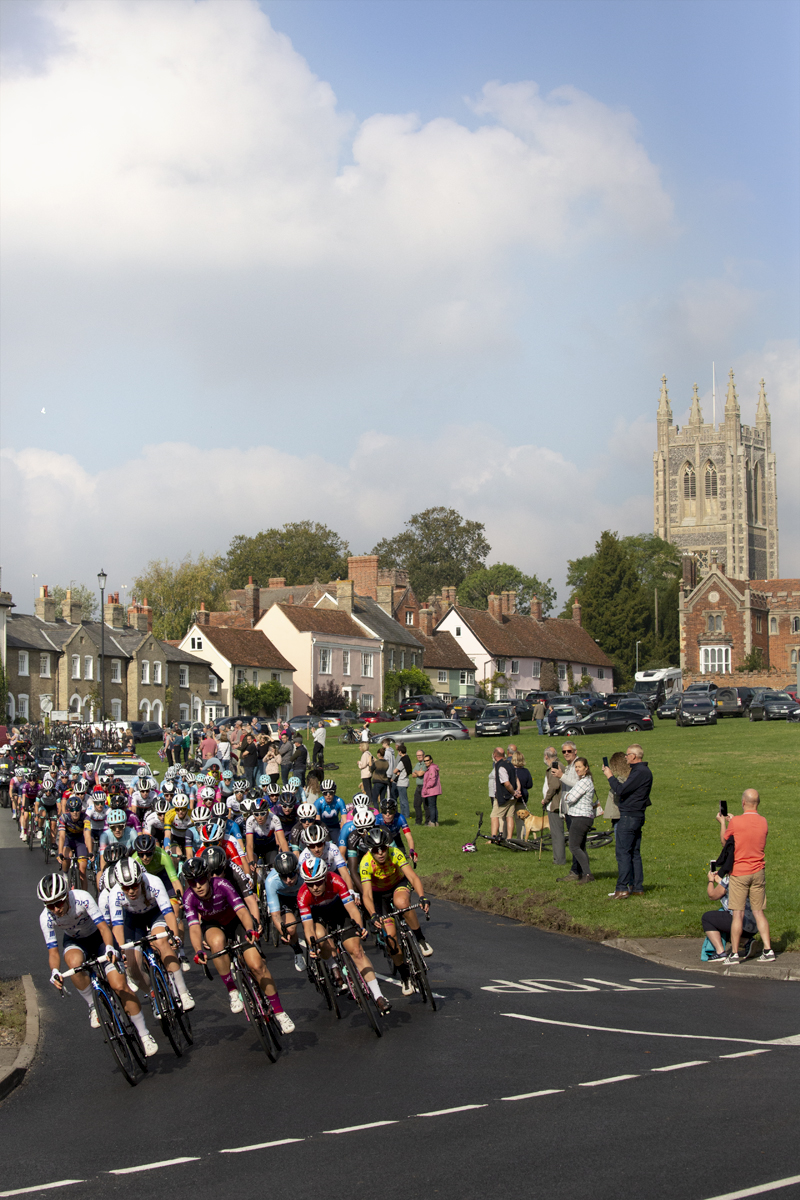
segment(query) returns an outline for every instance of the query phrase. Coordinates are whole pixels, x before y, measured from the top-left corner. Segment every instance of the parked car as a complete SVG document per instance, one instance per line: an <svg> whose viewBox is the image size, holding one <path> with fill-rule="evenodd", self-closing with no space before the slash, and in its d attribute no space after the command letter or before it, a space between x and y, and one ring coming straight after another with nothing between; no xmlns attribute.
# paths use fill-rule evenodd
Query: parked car
<svg viewBox="0 0 800 1200"><path fill-rule="evenodd" d="M354 723L357 719L357 714L348 708L343 710L325 710L321 715L322 719L331 726L340 726Z"/></svg>
<svg viewBox="0 0 800 1200"><path fill-rule="evenodd" d="M547 706L545 717L545 724L547 729L552 732L559 730L565 724L575 724L586 716L591 715L587 712L579 712L574 705L553 703Z"/></svg>
<svg viewBox="0 0 800 1200"><path fill-rule="evenodd" d="M680 698L676 714L676 725L682 727L694 725L717 725L717 714L714 700L710 695L697 692L688 694L684 693Z"/></svg>
<svg viewBox="0 0 800 1200"><path fill-rule="evenodd" d="M723 687L717 689L714 699L718 717L727 716L744 717L748 710L753 696L753 689L746 687Z"/></svg>
<svg viewBox="0 0 800 1200"><path fill-rule="evenodd" d="M374 710L363 710L360 715L361 722L368 724L390 722L394 720L393 716L387 712Z"/></svg>
<svg viewBox="0 0 800 1200"><path fill-rule="evenodd" d="M525 700L533 705L540 701L546 705L548 700L548 692L541 690L532 690L526 693Z"/></svg>
<svg viewBox="0 0 800 1200"><path fill-rule="evenodd" d="M718 685L713 681L699 681L690 684L684 689L683 696L688 692L693 693L699 692L702 693L710 693L718 690Z"/></svg>
<svg viewBox="0 0 800 1200"><path fill-rule="evenodd" d="M588 715L592 711L589 705L584 701L574 695L564 694L566 695L557 695L549 700L546 706L546 719L549 719L551 714L554 710L567 707L572 709L575 714L580 717Z"/></svg>
<svg viewBox="0 0 800 1200"><path fill-rule="evenodd" d="M515 709L520 721L532 721L533 706L529 701L518 698L507 702Z"/></svg>
<svg viewBox="0 0 800 1200"><path fill-rule="evenodd" d="M480 697L464 697L456 700L451 706L451 716L463 719L475 719L482 713L486 706L486 701Z"/></svg>
<svg viewBox="0 0 800 1200"><path fill-rule="evenodd" d="M153 722L137 722L129 722L129 727L134 737L134 742L163 741L164 729L160 724Z"/></svg>
<svg viewBox="0 0 800 1200"><path fill-rule="evenodd" d="M442 699L433 695L419 695L409 697L401 702L398 709L398 718L416 717L420 711L434 709L444 713L448 707Z"/></svg>
<svg viewBox="0 0 800 1200"><path fill-rule="evenodd" d="M622 701L633 700L638 700L640 704L645 704L635 693L629 692L622 692L618 693L610 693L606 698L608 708L616 708Z"/></svg>
<svg viewBox="0 0 800 1200"><path fill-rule="evenodd" d="M662 704L657 710L658 719L676 719L677 710L680 699L680 695L674 695L662 703Z"/></svg>
<svg viewBox="0 0 800 1200"><path fill-rule="evenodd" d="M475 736L520 734L520 720L513 705L506 702L489 704L475 722Z"/></svg>
<svg viewBox="0 0 800 1200"><path fill-rule="evenodd" d="M440 716L434 719L415 721L399 731L391 733L391 741L417 742L469 740L470 734L459 721L448 719ZM386 735L381 733L377 733L370 736L370 743L380 743Z"/></svg>
<svg viewBox="0 0 800 1200"><path fill-rule="evenodd" d="M800 706L787 693L776 691L766 691L754 697L749 708L749 717L750 721L767 720L787 720Z"/></svg>
<svg viewBox="0 0 800 1200"><path fill-rule="evenodd" d="M631 694L618 698L615 708L630 712L652 715L649 705L639 697Z"/></svg>
<svg viewBox="0 0 800 1200"><path fill-rule="evenodd" d="M319 716L307 715L300 715L290 718L287 724L290 732L295 732L304 730L310 728L315 728L319 720Z"/></svg>
<svg viewBox="0 0 800 1200"><path fill-rule="evenodd" d="M622 708L592 712L585 716L576 718L573 710L571 716L565 715L570 711L568 706L563 706L563 718L551 727L551 732L559 737L585 734L652 731L654 724L651 714Z"/></svg>

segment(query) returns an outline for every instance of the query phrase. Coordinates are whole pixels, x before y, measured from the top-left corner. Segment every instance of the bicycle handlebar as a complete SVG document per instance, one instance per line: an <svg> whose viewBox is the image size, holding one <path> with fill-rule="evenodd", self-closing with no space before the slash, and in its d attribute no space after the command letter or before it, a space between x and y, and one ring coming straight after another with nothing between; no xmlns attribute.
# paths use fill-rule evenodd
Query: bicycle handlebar
<svg viewBox="0 0 800 1200"><path fill-rule="evenodd" d="M170 931L159 934L152 934L146 935L141 938L122 944L120 948L124 950L132 948L136 948L146 943L158 940L168 939L172 940L174 936Z"/></svg>

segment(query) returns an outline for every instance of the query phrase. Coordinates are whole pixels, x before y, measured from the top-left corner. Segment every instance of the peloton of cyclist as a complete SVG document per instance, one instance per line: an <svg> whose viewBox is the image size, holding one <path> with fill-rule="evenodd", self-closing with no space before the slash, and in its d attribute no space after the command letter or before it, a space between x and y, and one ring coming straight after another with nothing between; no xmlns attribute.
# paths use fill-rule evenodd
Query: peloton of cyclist
<svg viewBox="0 0 800 1200"><path fill-rule="evenodd" d="M416 892L426 913L429 907L421 881L403 853L390 843L388 831L376 826L364 836L369 850L361 860L359 871L362 888L362 902L374 927L382 927L386 935L392 960L401 974L403 995L413 995L413 986L401 951L395 939L395 924L389 913L393 907L403 914L403 918L417 940L422 954L427 957L434 952L422 933L416 913L410 910L410 887Z"/></svg>

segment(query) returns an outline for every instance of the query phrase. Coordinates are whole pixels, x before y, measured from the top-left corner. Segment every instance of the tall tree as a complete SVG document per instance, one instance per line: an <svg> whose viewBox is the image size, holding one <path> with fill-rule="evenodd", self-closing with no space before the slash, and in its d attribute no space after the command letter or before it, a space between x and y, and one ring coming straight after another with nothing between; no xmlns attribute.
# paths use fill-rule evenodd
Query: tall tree
<svg viewBox="0 0 800 1200"><path fill-rule="evenodd" d="M286 523L282 528L268 528L251 537L237 535L231 541L226 561L231 588L243 588L251 575L256 584L266 587L270 577L284 577L288 585L311 583L316 578L323 582L338 578L347 578L348 570L347 559L350 553L348 543L325 525L309 521Z"/></svg>
<svg viewBox="0 0 800 1200"><path fill-rule="evenodd" d="M585 575L582 588L578 595L582 608L582 624L601 647L615 662L617 686L629 685L632 680L636 656L636 641L644 642L648 631L648 611L647 600L631 553L623 547L617 534L605 530L596 545L596 553Z"/></svg>
<svg viewBox="0 0 800 1200"><path fill-rule="evenodd" d="M226 595L229 585L225 561L221 556L210 557L201 553L195 561L189 556L176 565L167 561L152 560L141 574L134 577L133 583L137 600L147 599L153 612L153 631L158 638L178 639L184 636L195 612L199 609L201 601L211 610L228 610Z"/></svg>
<svg viewBox="0 0 800 1200"><path fill-rule="evenodd" d="M385 568L402 568L408 572L411 586L420 602L440 591L443 586L459 586L469 574L483 568L491 548L485 537L484 524L466 520L455 510L439 506L431 508L410 517L402 531L394 537L382 539L371 551L379 556L381 566Z"/></svg>
<svg viewBox="0 0 800 1200"><path fill-rule="evenodd" d="M469 574L458 588L458 599L461 604L479 609L486 609L488 605L488 596L492 593L498 594L506 590L515 590L517 594L517 610L524 614L529 614L532 595L536 595L541 602L543 615L548 616L556 603L556 593L549 578L545 584L536 576L525 575L519 568L507 563L497 563L488 567L482 568Z"/></svg>
<svg viewBox="0 0 800 1200"><path fill-rule="evenodd" d="M93 620L97 618L99 613L99 595L82 584L77 586L73 584L71 587L72 601L81 603L82 615L83 620ZM66 597L66 588L60 585L56 585L51 590L51 594L56 602L55 614L58 619L63 616L63 603Z"/></svg>

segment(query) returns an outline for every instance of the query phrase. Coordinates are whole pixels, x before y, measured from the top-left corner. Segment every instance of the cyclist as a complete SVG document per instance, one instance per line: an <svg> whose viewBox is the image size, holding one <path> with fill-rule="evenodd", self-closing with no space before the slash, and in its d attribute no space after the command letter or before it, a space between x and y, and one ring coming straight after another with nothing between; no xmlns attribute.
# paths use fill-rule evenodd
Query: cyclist
<svg viewBox="0 0 800 1200"><path fill-rule="evenodd" d="M171 802L172 806L164 817L164 848L178 857L192 858L194 840L191 835L192 827L189 798L176 792L174 782L165 782L163 791Z"/></svg>
<svg viewBox="0 0 800 1200"><path fill-rule="evenodd" d="M374 827L376 820L375 814L369 809L364 807L356 809L352 819L343 826L339 841L339 849L346 859L347 867L355 891L360 895L361 891L361 884L359 876L359 868L361 859L366 853L368 848L364 840L365 834Z"/></svg>
<svg viewBox="0 0 800 1200"><path fill-rule="evenodd" d="M72 856L77 859L80 880L84 891L86 887L86 868L89 854L85 839L85 818L81 798L74 795L66 804L66 810L58 819L57 825L58 839L58 851L57 856L66 872Z"/></svg>
<svg viewBox="0 0 800 1200"><path fill-rule="evenodd" d="M401 975L403 995L411 995L413 991L407 966L395 938L395 921L388 916L392 906L403 914L403 918L418 941L422 954L427 957L433 952L420 927L416 913L410 910L410 886L417 893L423 908L427 913L429 906L421 881L403 853L390 843L388 831L377 826L365 835L368 851L361 860L359 872L362 889L362 901L374 928L382 927L387 938L390 954Z"/></svg>
<svg viewBox="0 0 800 1200"><path fill-rule="evenodd" d="M234 842L241 858L245 857L245 843L240 823L234 817L229 815L227 803L223 800L216 800L212 807L212 813L213 821L224 823L226 836Z"/></svg>
<svg viewBox="0 0 800 1200"><path fill-rule="evenodd" d="M261 920L258 903L250 876L244 868L228 857L220 846L206 845L201 854L202 861L207 865L210 875L226 879L234 888L244 901L250 912L255 926L261 929Z"/></svg>
<svg viewBox="0 0 800 1200"><path fill-rule="evenodd" d="M166 929L173 934L174 944L180 945L176 917L163 884L158 878L144 871L141 863L132 858L123 858L114 867L115 884L108 899L114 936L120 946L154 932L162 932ZM159 940L152 943L165 968L172 976L183 1011L189 1011L196 1006L186 986L177 954L171 941ZM144 986L136 952L127 952L126 959L130 972L140 986Z"/></svg>
<svg viewBox="0 0 800 1200"><path fill-rule="evenodd" d="M131 794L130 801L131 808L139 817L142 822L153 806L157 797L157 793L153 785L154 781L146 774L137 778L137 786ZM140 767L139 772L147 770Z"/></svg>
<svg viewBox="0 0 800 1200"><path fill-rule="evenodd" d="M51 837L55 843L56 837L56 828L58 817L59 797L55 781L51 778L46 778L42 784L42 789L38 797L39 841L44 840L44 825L49 821L51 829Z"/></svg>
<svg viewBox="0 0 800 1200"><path fill-rule="evenodd" d="M109 925L91 895L84 891L70 888L63 874L49 874L42 879L37 888L37 896L45 906L40 918L40 924L47 948L51 972L50 981L59 991L63 989L63 980L60 973L61 957L58 947L57 931L63 932L63 955L68 969L79 968L86 958L95 958L105 953L109 960L106 970L107 980L122 1002L139 1036L146 1055L151 1056L158 1051L157 1044L147 1028L140 1005L128 988L126 978L119 965L120 956L113 939ZM73 985L90 1010L90 1023L93 1028L100 1028L100 1022L94 1006L92 989L88 975L83 971L72 976Z"/></svg>
<svg viewBox="0 0 800 1200"><path fill-rule="evenodd" d="M143 832L151 834L159 844L163 846L165 835L165 827L164 820L171 807L169 799L160 796L155 802L152 810L147 814L143 826Z"/></svg>
<svg viewBox="0 0 800 1200"><path fill-rule="evenodd" d="M184 908L196 962L202 964L207 961L204 940L214 955L224 950L227 944L238 940L243 936L253 943L257 938L257 931L248 909L231 884L221 877L211 876L207 865L201 857L187 863L184 869ZM257 947L251 944L243 953L244 960L267 998L275 1015L276 1022L283 1033L291 1033L296 1027L284 1010L272 977ZM222 955L214 959L215 965L229 993L231 1012L242 1012L243 1003L230 972L230 956Z"/></svg>
<svg viewBox="0 0 800 1200"><path fill-rule="evenodd" d="M13 819L21 819L25 779L25 770L18 766L15 770L9 786L9 794L11 805ZM22 830L20 830L20 837L22 838Z"/></svg>
<svg viewBox="0 0 800 1200"><path fill-rule="evenodd" d="M123 846L127 853L132 853L137 833L133 828L127 825L127 820L125 811L121 809L113 809L108 813L106 829L101 833L99 841L100 853L100 872L104 870L107 864L105 858L105 847L117 844Z"/></svg>
<svg viewBox="0 0 800 1200"><path fill-rule="evenodd" d="M25 768L24 781L21 790L21 817L20 840L27 839L29 821L35 821L35 811L40 789L40 786L33 771L29 768Z"/></svg>
<svg viewBox="0 0 800 1200"><path fill-rule="evenodd" d="M247 861L240 856L235 841L226 835L224 823L213 820L195 831L199 839L199 845L195 853L201 853L203 848L207 846L218 846L232 862L244 870L248 870Z"/></svg>
<svg viewBox="0 0 800 1200"><path fill-rule="evenodd" d="M301 924L297 904L297 896L302 883L300 877L297 857L291 853L280 852L276 857L274 865L265 882L265 888L268 912L273 923L283 942L291 946L294 956L295 969L301 973L305 968L305 961L299 945L299 936Z"/></svg>
<svg viewBox="0 0 800 1200"><path fill-rule="evenodd" d="M159 879L164 886L177 916L179 908L179 899L183 892L183 887L172 856L160 847L153 836L143 832L135 838L133 846L133 857L141 864L145 871Z"/></svg>
<svg viewBox="0 0 800 1200"><path fill-rule="evenodd" d="M303 802L297 808L297 821L287 836L288 845L292 851L299 854L304 847L302 836L303 831L312 825L318 823L318 816L315 804Z"/></svg>
<svg viewBox="0 0 800 1200"><path fill-rule="evenodd" d="M288 852L289 846L279 818L270 810L265 801L257 799L255 811L248 816L245 825L246 861L254 877L259 860L265 861L279 851Z"/></svg>
<svg viewBox="0 0 800 1200"><path fill-rule="evenodd" d="M338 873L347 887L352 890L352 881L343 855L338 846L328 840L326 828L319 824L313 824L306 828L301 836L303 847L299 856L299 865L313 857L322 859L331 871Z"/></svg>
<svg viewBox="0 0 800 1200"><path fill-rule="evenodd" d="M327 778L322 780L321 787L322 794L315 802L315 806L319 820L326 828L331 835L338 839L341 829L346 821L346 806L343 800L336 795L336 785L333 779Z"/></svg>
<svg viewBox="0 0 800 1200"><path fill-rule="evenodd" d="M321 942L320 950L314 949L314 939L325 939L326 935L353 925L358 926L358 934L343 938L343 946L350 955L373 996L381 1016L387 1016L392 1007L382 994L372 965L361 944L368 932L363 925L361 915L349 889L338 875L329 872L326 863L321 858L311 858L301 865L299 870L302 883L297 896L297 903L310 958L316 957L320 952L325 959L330 958L333 952L330 939ZM343 982L338 966L333 965L332 975L337 986L342 988Z"/></svg>
<svg viewBox="0 0 800 1200"><path fill-rule="evenodd" d="M386 829L395 846L404 853L403 837L405 837L408 849L408 855L416 866L418 856L407 819L399 813L396 800L388 796L384 796L381 800L379 806L380 811L375 824Z"/></svg>
<svg viewBox="0 0 800 1200"><path fill-rule="evenodd" d="M278 819L288 842L292 831L297 821L297 792L282 791L280 783L271 783L267 789L267 802Z"/></svg>

